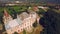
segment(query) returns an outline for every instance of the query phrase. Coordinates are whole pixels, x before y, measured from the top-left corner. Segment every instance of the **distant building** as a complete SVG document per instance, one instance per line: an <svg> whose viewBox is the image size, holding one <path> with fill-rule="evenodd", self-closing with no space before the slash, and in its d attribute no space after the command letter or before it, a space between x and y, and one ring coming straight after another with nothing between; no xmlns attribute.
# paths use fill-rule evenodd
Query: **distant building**
<svg viewBox="0 0 60 34"><path fill-rule="evenodd" d="M12 17L11 16L7 17L7 15L10 15L6 12L6 10L4 10L4 13L6 13L7 15L4 14L4 18L3 19L4 19L4 24L5 24L6 31L8 34L13 34L14 32L18 32L19 33L22 32L25 29L26 31L31 32L32 28L33 28L32 25L36 21L36 13L32 13L28 15L27 13L23 12L22 14L21 13L19 18L19 15L17 15L17 19L12 19ZM22 21L20 17L22 16L22 17L27 17L27 18L24 18ZM19 22L21 23L19 24ZM24 16L27 15L27 16ZM24 14L26 14L24 15ZM28 17L27 16L28 16Z"/></svg>

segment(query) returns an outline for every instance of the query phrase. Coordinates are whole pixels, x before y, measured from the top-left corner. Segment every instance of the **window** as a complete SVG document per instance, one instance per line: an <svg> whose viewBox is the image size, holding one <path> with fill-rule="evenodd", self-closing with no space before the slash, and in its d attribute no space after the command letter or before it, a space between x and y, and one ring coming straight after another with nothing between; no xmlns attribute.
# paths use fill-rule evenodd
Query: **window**
<svg viewBox="0 0 60 34"><path fill-rule="evenodd" d="M20 30L17 31L20 32Z"/></svg>

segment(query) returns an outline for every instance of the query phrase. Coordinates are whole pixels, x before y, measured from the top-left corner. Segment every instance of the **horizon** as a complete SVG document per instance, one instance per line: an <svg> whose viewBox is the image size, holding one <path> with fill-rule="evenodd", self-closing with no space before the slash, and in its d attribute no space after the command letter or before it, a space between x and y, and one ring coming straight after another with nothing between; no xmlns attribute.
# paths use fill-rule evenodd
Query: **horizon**
<svg viewBox="0 0 60 34"><path fill-rule="evenodd" d="M26 1L29 2L39 2L50 3L56 4L60 4L60 0L0 0L0 2L5 3L8 1L9 2L19 1L26 2Z"/></svg>

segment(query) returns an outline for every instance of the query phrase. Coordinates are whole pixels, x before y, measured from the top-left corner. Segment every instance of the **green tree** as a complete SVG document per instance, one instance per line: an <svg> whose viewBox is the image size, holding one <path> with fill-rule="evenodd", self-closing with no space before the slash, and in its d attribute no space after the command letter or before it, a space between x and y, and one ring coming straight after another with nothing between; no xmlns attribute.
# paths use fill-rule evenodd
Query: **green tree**
<svg viewBox="0 0 60 34"><path fill-rule="evenodd" d="M23 30L23 34L26 34L26 32L27 31Z"/></svg>
<svg viewBox="0 0 60 34"><path fill-rule="evenodd" d="M15 34L19 34L16 32L12 33Z"/></svg>

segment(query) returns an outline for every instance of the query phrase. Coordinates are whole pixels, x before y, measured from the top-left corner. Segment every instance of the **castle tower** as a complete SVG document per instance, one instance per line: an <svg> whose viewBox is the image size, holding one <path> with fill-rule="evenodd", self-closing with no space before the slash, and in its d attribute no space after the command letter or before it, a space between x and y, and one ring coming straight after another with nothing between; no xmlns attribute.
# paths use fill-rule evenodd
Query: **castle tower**
<svg viewBox="0 0 60 34"><path fill-rule="evenodd" d="M8 13L6 10L7 9L4 9L4 13L3 20L4 24L5 24L9 21L13 19Z"/></svg>

